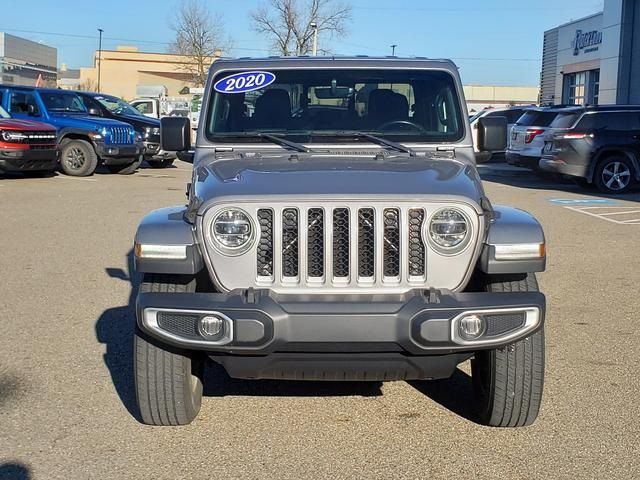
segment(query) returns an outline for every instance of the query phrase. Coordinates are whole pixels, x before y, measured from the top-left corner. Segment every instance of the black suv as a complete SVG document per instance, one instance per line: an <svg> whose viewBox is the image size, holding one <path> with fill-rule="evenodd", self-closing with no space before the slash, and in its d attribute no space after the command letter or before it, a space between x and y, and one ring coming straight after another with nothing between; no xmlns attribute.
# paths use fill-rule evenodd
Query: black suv
<svg viewBox="0 0 640 480"><path fill-rule="evenodd" d="M572 177L579 185L586 186L594 185L601 191L607 193L625 193L640 180L640 106L628 106L612 105L610 106L591 106L565 109L552 123L550 132L546 135L540 167L544 170L564 174Z"/></svg>
<svg viewBox="0 0 640 480"><path fill-rule="evenodd" d="M141 135L145 149L144 158L151 167L158 168L164 168L170 166L176 158L175 153L161 150L160 145L160 121L143 115L137 110L125 101L115 96L92 92L82 92L77 92L82 99L90 114L122 121L129 124Z"/></svg>

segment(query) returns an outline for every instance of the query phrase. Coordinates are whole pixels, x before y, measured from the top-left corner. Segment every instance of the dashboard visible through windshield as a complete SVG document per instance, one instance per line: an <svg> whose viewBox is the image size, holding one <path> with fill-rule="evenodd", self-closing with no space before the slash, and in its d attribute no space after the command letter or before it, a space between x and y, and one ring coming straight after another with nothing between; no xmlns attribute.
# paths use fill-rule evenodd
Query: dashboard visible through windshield
<svg viewBox="0 0 640 480"><path fill-rule="evenodd" d="M273 70L275 80L266 87L249 91L228 93L219 91L212 92L205 130L207 138L216 142L262 142L263 138L246 134L253 132L282 136L290 140L313 143L344 142L350 132L366 133L398 142L452 142L460 140L464 135L464 127L458 94L452 74L437 70L374 69L370 70L331 69L293 70ZM213 80L215 84L240 72L220 72ZM362 140L362 136L353 135L353 141Z"/></svg>

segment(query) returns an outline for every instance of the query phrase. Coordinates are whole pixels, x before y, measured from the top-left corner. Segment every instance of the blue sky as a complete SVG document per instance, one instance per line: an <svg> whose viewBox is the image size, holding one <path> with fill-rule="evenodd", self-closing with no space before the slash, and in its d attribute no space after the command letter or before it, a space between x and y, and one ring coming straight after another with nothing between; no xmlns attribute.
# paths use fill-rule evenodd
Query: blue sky
<svg viewBox="0 0 640 480"><path fill-rule="evenodd" d="M397 44L396 55L453 58L459 66L465 84L538 85L543 32L562 23L601 11L603 0L537 0L533 2L516 2L512 0L399 0L352 0L353 17L348 36L332 40L320 37L320 45L338 54L387 55L391 53L390 44ZM66 63L71 68L90 65L92 52L97 48L97 28L104 29L103 49L115 48L119 44L137 45L143 51L165 51L173 35L168 27L179 2L174 0L111 0L93 3L82 0L2 0L3 13L0 19L0 30L58 47L58 61ZM207 0L210 9L223 15L227 31L234 41L233 56L261 56L269 53L269 42L251 31L248 15L262 0Z"/></svg>

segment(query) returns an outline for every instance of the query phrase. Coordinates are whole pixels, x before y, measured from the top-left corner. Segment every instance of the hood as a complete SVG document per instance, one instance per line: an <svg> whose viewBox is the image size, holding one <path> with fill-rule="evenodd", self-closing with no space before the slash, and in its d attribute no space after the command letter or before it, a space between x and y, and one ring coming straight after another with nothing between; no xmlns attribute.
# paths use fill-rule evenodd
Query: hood
<svg viewBox="0 0 640 480"><path fill-rule="evenodd" d="M58 122L68 127L75 127L87 129L90 129L106 127L131 127L128 123L112 119L101 117L91 116L87 114L76 114L54 113L49 115L57 124Z"/></svg>
<svg viewBox="0 0 640 480"><path fill-rule="evenodd" d="M36 121L29 120L11 119L0 119L0 129L10 130L31 131L55 131L55 127L48 124Z"/></svg>
<svg viewBox="0 0 640 480"><path fill-rule="evenodd" d="M113 118L132 125L136 128L143 130L147 127L156 128L160 128L160 120L145 116L141 115L114 115Z"/></svg>
<svg viewBox="0 0 640 480"><path fill-rule="evenodd" d="M443 198L457 197L466 199L480 206L484 192L477 171L473 165L453 159L390 155L380 159L370 156L307 155L303 154L244 157L214 158L210 161L200 158L195 168L194 176L195 200L199 205L221 197L247 196L264 197L272 195L297 196L330 195L338 197L353 195L374 197L380 195L404 197L428 195Z"/></svg>

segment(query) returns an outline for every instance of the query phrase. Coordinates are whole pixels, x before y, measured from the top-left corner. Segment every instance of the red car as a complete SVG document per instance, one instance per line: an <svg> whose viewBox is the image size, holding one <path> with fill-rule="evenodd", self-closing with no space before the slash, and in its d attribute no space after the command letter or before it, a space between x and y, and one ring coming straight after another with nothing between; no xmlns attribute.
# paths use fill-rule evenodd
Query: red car
<svg viewBox="0 0 640 480"><path fill-rule="evenodd" d="M56 129L49 124L28 120L12 119L6 111L0 107L0 173L13 172L23 172L40 173L51 172L57 169L58 163L58 150Z"/></svg>

